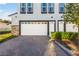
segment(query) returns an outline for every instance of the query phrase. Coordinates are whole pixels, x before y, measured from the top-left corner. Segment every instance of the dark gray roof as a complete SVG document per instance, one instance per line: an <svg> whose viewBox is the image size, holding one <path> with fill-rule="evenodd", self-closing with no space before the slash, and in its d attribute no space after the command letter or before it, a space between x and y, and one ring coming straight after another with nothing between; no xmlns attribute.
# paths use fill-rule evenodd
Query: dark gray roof
<svg viewBox="0 0 79 59"><path fill-rule="evenodd" d="M11 16L17 14L17 12L16 12L14 13L13 13L7 16Z"/></svg>

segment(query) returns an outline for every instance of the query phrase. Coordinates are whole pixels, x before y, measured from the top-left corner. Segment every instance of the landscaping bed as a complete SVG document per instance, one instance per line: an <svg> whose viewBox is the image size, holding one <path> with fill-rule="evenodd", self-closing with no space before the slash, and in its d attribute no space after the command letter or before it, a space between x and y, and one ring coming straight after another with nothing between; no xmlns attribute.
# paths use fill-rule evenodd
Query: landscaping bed
<svg viewBox="0 0 79 59"><path fill-rule="evenodd" d="M49 41L56 40L57 41L65 47L72 51L72 54L75 55L79 55L79 46L78 41L79 43L78 37L78 33L70 32L52 32L51 35L52 33L51 38L51 40Z"/></svg>
<svg viewBox="0 0 79 59"><path fill-rule="evenodd" d="M1 43L12 38L17 37L15 36L10 33L5 33L7 34L0 34L0 43Z"/></svg>

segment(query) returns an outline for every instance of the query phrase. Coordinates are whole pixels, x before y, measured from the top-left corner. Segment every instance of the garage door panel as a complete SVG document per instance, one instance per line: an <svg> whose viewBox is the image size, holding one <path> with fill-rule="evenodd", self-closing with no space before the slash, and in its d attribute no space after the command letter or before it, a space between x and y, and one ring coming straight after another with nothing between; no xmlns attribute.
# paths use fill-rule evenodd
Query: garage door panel
<svg viewBox="0 0 79 59"><path fill-rule="evenodd" d="M21 26L21 35L47 35L47 24L43 23L45 24L43 24L37 23L39 24L35 23L37 24L29 23L30 24L26 23L28 24L22 23Z"/></svg>

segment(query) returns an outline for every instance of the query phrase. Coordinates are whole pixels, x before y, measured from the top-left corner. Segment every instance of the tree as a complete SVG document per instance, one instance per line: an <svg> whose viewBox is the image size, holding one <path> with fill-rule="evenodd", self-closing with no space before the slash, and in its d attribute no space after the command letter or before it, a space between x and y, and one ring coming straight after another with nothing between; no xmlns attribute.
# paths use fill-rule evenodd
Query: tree
<svg viewBox="0 0 79 59"><path fill-rule="evenodd" d="M71 22L76 24L78 28L78 33L79 31L79 3L69 3L65 4L65 12L63 16L64 16L64 22Z"/></svg>
<svg viewBox="0 0 79 59"><path fill-rule="evenodd" d="M66 23L67 22L71 22L77 25L78 29L78 40L77 42L79 43L78 41L79 41L79 3L68 3L66 4L65 5L65 12L63 16L64 16L64 22Z"/></svg>

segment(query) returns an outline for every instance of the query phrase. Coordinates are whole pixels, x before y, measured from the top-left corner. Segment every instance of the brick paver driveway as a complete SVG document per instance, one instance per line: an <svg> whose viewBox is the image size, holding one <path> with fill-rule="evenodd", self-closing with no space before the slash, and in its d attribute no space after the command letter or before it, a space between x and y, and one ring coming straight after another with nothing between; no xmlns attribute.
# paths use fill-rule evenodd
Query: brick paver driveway
<svg viewBox="0 0 79 59"><path fill-rule="evenodd" d="M20 36L16 38L14 38L5 42L1 44L0 45L0 55L9 56L18 56L16 55L21 56L34 56L32 55L36 56L40 56L44 55L44 51L45 52L47 47L48 41L49 38L45 36Z"/></svg>

